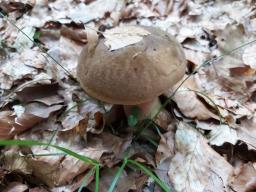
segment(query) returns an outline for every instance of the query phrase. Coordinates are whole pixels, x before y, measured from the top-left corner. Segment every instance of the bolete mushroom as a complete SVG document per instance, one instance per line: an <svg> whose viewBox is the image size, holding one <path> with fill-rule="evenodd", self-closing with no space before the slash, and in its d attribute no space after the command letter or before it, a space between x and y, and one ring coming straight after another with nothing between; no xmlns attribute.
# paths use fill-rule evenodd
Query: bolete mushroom
<svg viewBox="0 0 256 192"><path fill-rule="evenodd" d="M104 38L99 39L92 49L88 44L83 49L80 55L77 70L77 77L83 89L90 95L102 101L113 104L120 104L124 106L124 111L128 117L133 107L137 106L139 109L138 119L149 118L155 115L161 106L158 96L162 94L184 77L186 66L186 60L181 46L173 36L155 27L137 26L124 26L125 31L132 34L134 29L144 30L145 34L138 34L139 40L128 45L117 49L113 51L108 47ZM123 41L126 40L124 36Z"/></svg>

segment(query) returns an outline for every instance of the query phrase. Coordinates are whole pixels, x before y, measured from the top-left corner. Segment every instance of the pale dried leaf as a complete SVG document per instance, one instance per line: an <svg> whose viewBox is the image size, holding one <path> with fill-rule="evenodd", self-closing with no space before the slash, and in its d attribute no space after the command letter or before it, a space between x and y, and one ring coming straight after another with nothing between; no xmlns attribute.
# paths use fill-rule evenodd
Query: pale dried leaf
<svg viewBox="0 0 256 192"><path fill-rule="evenodd" d="M256 49L256 45L255 45L248 47L245 49L242 57L245 64L250 66L252 69L256 69L256 55L255 57Z"/></svg>
<svg viewBox="0 0 256 192"><path fill-rule="evenodd" d="M211 191L224 191L223 187L227 187L228 183L228 176L232 173L233 169L231 165L221 156L217 153L207 144L207 140L198 132L193 128L187 124L181 122L178 126L175 137L176 145L176 154L172 159L170 165L168 175L169 173L170 180L174 183L174 188L178 191L187 191L200 192L208 190Z"/></svg>
<svg viewBox="0 0 256 192"><path fill-rule="evenodd" d="M28 190L28 186L24 184L17 182L13 182L9 184L2 192L24 192Z"/></svg>
<svg viewBox="0 0 256 192"><path fill-rule="evenodd" d="M26 158L23 156L21 154L18 147L11 147L11 148L7 150L4 152L3 165L4 168L9 171L16 171L21 172L25 174L31 174L32 172L32 170L30 166L26 161Z"/></svg>
<svg viewBox="0 0 256 192"><path fill-rule="evenodd" d="M105 45L109 48L110 51L113 51L130 45L135 44L141 41L141 39L142 41L144 36L150 35L150 32L140 27L132 26L121 26L123 27L118 27L108 30L105 32L103 34L106 39L105 41Z"/></svg>
<svg viewBox="0 0 256 192"><path fill-rule="evenodd" d="M234 145L236 144L239 138L238 137L237 132L236 130L232 128L227 125L218 125L214 126L209 134L209 143L212 145L221 146L226 142L230 143Z"/></svg>
<svg viewBox="0 0 256 192"><path fill-rule="evenodd" d="M14 44L14 46L17 50L22 51L23 49L30 48L32 47L34 43L30 40L33 40L33 35L34 37L35 31L36 31L34 27L26 27L22 29L22 32L19 32ZM28 36L26 36L23 34L24 33Z"/></svg>
<svg viewBox="0 0 256 192"><path fill-rule="evenodd" d="M174 135L173 131L171 131L164 134L165 135L160 135L161 137L156 153L155 157L157 165L163 163L161 162L168 158L173 156L174 154Z"/></svg>
<svg viewBox="0 0 256 192"><path fill-rule="evenodd" d="M66 9L70 9L68 16L70 18L74 21L80 23L80 22L85 23L86 23L92 20L104 17L104 16L106 12L119 11L123 8L124 4L124 0L109 0L107 4L105 0L97 0L88 5L86 5L83 3L81 3L71 9L65 5L64 6L68 8Z"/></svg>
<svg viewBox="0 0 256 192"><path fill-rule="evenodd" d="M237 192L245 192L248 190L249 192L249 187L251 190L255 189L255 185L256 186L254 183L254 189L253 186L253 179L255 184L256 176L256 171L251 162L246 164L240 165L239 170L239 172L234 175L231 178L230 176L230 181L229 181L231 188Z"/></svg>
<svg viewBox="0 0 256 192"><path fill-rule="evenodd" d="M174 96L174 100L177 104L182 113L187 117L200 120L206 120L212 118L218 120L219 120L219 117L208 109L198 98L197 94L195 92L187 90L188 89L180 89Z"/></svg>

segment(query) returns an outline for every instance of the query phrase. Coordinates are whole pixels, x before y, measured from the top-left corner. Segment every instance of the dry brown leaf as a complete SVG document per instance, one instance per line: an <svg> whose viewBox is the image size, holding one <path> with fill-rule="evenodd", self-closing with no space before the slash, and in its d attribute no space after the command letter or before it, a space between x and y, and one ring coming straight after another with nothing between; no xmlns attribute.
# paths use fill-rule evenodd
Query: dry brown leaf
<svg viewBox="0 0 256 192"><path fill-rule="evenodd" d="M63 100L57 93L59 87L58 86L56 83L48 84L38 84L40 83L36 84L29 85L24 88L23 89L16 92L17 97L20 101L28 103L28 102L35 101L43 103L46 105L51 106L51 105L63 103Z"/></svg>
<svg viewBox="0 0 256 192"><path fill-rule="evenodd" d="M17 116L11 111L3 111L1 112L0 113L0 138L3 139L9 139L13 137L14 135L19 134L35 125L37 123L43 120L41 119L43 118L28 114L23 114L19 117L15 117Z"/></svg>
<svg viewBox="0 0 256 192"><path fill-rule="evenodd" d="M36 75L37 74L37 70L36 69L26 65L24 64L26 63L22 62L21 57L19 54L12 54L12 57L1 66L0 71L0 88L3 89L10 89L15 82L16 81L22 79L26 77L32 77L32 75Z"/></svg>
<svg viewBox="0 0 256 192"><path fill-rule="evenodd" d="M72 181L75 177L91 168L91 165L85 163L71 156L62 154L58 155L40 156L36 156L36 154L53 154L60 153L60 151L54 148L42 146L32 146L31 150L35 157L26 157L26 162L30 167L33 171L33 175L41 180L42 182L51 187L71 184ZM86 147L82 145L83 141L79 135L72 132L62 132L57 135L54 139L53 143L59 146L67 148L75 152L90 158L94 159L99 160L102 155L106 150L105 148L90 147ZM27 139L34 138L32 139L40 140L45 139L48 143L47 139L51 137L53 133L40 130L38 132L30 133L22 135L22 138Z"/></svg>
<svg viewBox="0 0 256 192"><path fill-rule="evenodd" d="M19 148L15 146L11 147L11 148L4 151L3 163L3 167L7 170L11 172L14 171L20 172L26 174L31 174L32 172L32 170L30 166L27 162L25 157L21 155Z"/></svg>
<svg viewBox="0 0 256 192"><path fill-rule="evenodd" d="M87 44L87 37L86 32L82 29L76 29L64 26L62 26L60 32L61 35L77 42L85 44L86 42Z"/></svg>
<svg viewBox="0 0 256 192"><path fill-rule="evenodd" d="M51 45L50 43L48 53L49 54L63 67L70 73L75 77L76 75L76 69L78 58L79 55L83 47L83 45L75 43L74 41L69 39L62 36L61 36L59 40ZM57 65L51 58L48 63L47 68L48 72L51 73L52 78L57 80L60 85L64 82L60 80L63 79L67 77L65 71L61 70L58 65ZM53 41L48 41L51 42Z"/></svg>
<svg viewBox="0 0 256 192"><path fill-rule="evenodd" d="M32 188L28 191L31 192L48 192L48 190L42 187L34 187L36 188Z"/></svg>
<svg viewBox="0 0 256 192"><path fill-rule="evenodd" d="M165 159L166 160L161 161L161 163L157 165L156 169L155 167L155 172L160 179L172 190L170 191L174 191L173 186L173 184L172 184L170 179L169 178L168 173L170 164L172 157L169 157ZM154 191L160 191L160 189L156 190Z"/></svg>
<svg viewBox="0 0 256 192"><path fill-rule="evenodd" d="M210 111L198 98L196 93L185 89L180 89L180 91L175 94L174 99L182 113L187 117L200 120L206 120L212 118L218 120L219 120L219 117L215 114Z"/></svg>
<svg viewBox="0 0 256 192"><path fill-rule="evenodd" d="M161 136L161 137L155 156L155 158L157 165L162 163L162 161L166 160L168 158L173 156L174 154L175 149L174 148L174 135L173 131L171 131L159 136Z"/></svg>
<svg viewBox="0 0 256 192"><path fill-rule="evenodd" d="M24 192L28 190L28 186L24 184L17 182L13 182L9 184L8 185L2 192Z"/></svg>
<svg viewBox="0 0 256 192"><path fill-rule="evenodd" d="M3 139L8 139L13 137L13 136L21 133L32 127L43 120L49 117L51 113L55 112L59 110L64 106L60 105L56 105L52 106L49 107L42 104L36 103L31 103L27 105L26 104L25 111L20 114L16 114L12 111L4 111L0 112L0 138Z"/></svg>
<svg viewBox="0 0 256 192"><path fill-rule="evenodd" d="M80 23L86 23L95 19L99 19L104 17L105 13L114 11L119 12L123 8L125 1L123 0L109 0L107 4L105 1L106 0L98 0L93 2L88 5L86 5L83 3L82 2L76 6L72 7L61 1L57 2L60 4L66 4L64 5L60 5L61 9L65 8L64 7L69 10L69 12L67 12L68 19L69 18L75 22ZM54 3L56 7L57 4L58 3ZM86 12L88 14L83 14Z"/></svg>
<svg viewBox="0 0 256 192"><path fill-rule="evenodd" d="M252 191L256 189L256 171L252 163L248 163L246 164L240 165L239 170L239 172L234 175L231 178L230 176L230 181L229 181L231 188L237 192L247 192Z"/></svg>
<svg viewBox="0 0 256 192"><path fill-rule="evenodd" d="M135 44L143 40L143 37L149 35L150 33L150 32L140 27L132 26L120 26L122 27L118 27L105 31L103 34L106 40L105 40L104 44L108 47L110 51L113 51L130 45Z"/></svg>
<svg viewBox="0 0 256 192"><path fill-rule="evenodd" d="M176 147L176 154L172 159L170 165L168 174L172 183L177 191L187 191L200 192L209 190L210 191L224 191L224 187L228 187L228 176L232 173L233 169L231 165L221 156L217 153L207 144L207 140L197 131L193 128L187 124L180 122L177 129L175 137Z"/></svg>
<svg viewBox="0 0 256 192"><path fill-rule="evenodd" d="M162 129L167 130L168 130L168 128L172 121L173 120L170 114L167 110L163 109L162 109L154 120L154 122L162 128Z"/></svg>
<svg viewBox="0 0 256 192"><path fill-rule="evenodd" d="M254 115L254 117L250 119L246 119L241 121L241 125L239 129L237 131L239 139L240 140L247 144L248 148L254 150L256 150L256 118Z"/></svg>
<svg viewBox="0 0 256 192"><path fill-rule="evenodd" d="M117 192L128 192L132 190L136 190L136 184L135 186L136 178L137 174L133 172L129 173L129 174L125 171L123 171L120 176L116 187L114 191ZM112 183L112 182L116 175L120 167L115 167L111 168L107 168L103 169L101 173L100 186L100 191L105 192L107 192ZM91 189L93 191L95 186L95 182L94 182L90 184L89 189Z"/></svg>
<svg viewBox="0 0 256 192"><path fill-rule="evenodd" d="M56 149L49 147L47 149L43 146L34 146L30 148L35 156L33 158L28 156L23 162L30 167L34 175L46 184L51 187L71 184L72 181L75 177L91 168L91 165L85 163L81 161L70 156L59 155L41 156L36 156L37 154L46 154L57 153L61 152ZM86 145L82 145L84 142L80 135L73 132L59 132L52 142L60 146L65 147L73 151L85 156L102 162L102 164L108 163L109 166L113 165L114 163L119 162L125 151L129 146L131 142L131 139L125 141L122 139L113 135L106 133L93 137L89 137ZM42 129L38 129L38 131L31 132L27 132L22 135L22 139L33 139L41 141L45 139L47 141L52 136L53 132L47 132ZM16 158L10 158L10 165ZM11 155L18 155L17 151Z"/></svg>

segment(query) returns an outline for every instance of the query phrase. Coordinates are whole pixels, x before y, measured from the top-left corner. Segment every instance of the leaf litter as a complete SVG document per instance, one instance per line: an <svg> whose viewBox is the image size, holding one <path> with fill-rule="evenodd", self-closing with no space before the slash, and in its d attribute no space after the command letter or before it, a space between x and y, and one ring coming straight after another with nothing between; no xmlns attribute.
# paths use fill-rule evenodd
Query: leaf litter
<svg viewBox="0 0 256 192"><path fill-rule="evenodd" d="M197 192L210 191L226 191L249 192L256 189L255 153L256 147L256 112L255 95L256 91L255 44L240 48L230 54L233 49L254 40L256 36L255 2L250 0L234 1L206 1L200 0L190 1L156 0L152 1L132 0L112 0L107 2L102 0L92 0L18 1L6 0L0 2L0 93L1 97L0 126L0 139L31 139L47 142L65 147L90 158L98 160L101 164L100 188L107 191L113 180L125 157L131 158L146 165L173 190ZM111 51L128 46L139 41L148 33L134 30L124 31L110 28L136 24L157 26L174 35L183 46L188 63L188 77L156 120L154 125L143 131L139 139L132 140L134 130L128 127L122 111L111 111L111 107L90 98L56 63L58 62L74 76L79 53L84 45L92 46L103 35ZM73 191L77 190L92 167L51 147L39 146L1 147L0 191ZM121 174L115 191L144 191L161 190L147 175L131 166L127 166ZM85 186L90 191L94 191L95 182L92 175ZM29 38L40 44L43 50L38 48ZM172 95L174 89L162 96L164 98ZM216 58L207 64L202 65L207 59ZM10 20L27 35L26 36L13 25ZM2 14L8 14L8 19L4 18Z"/></svg>

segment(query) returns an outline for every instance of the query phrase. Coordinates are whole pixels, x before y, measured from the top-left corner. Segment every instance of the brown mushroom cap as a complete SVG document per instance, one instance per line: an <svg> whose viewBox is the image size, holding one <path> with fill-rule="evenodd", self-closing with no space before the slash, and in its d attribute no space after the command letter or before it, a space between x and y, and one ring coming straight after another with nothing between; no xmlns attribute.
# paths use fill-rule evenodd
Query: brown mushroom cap
<svg viewBox="0 0 256 192"><path fill-rule="evenodd" d="M77 77L83 89L90 95L105 102L115 104L134 105L146 102L153 99L172 87L176 83L184 77L186 66L186 60L181 46L174 37L157 28L153 27L138 26L150 32L150 34L142 38L144 39L137 43L112 51L111 52L104 43L104 39L100 39L95 47L92 51L88 52L88 46L85 46L82 51L79 60L77 70Z"/></svg>

